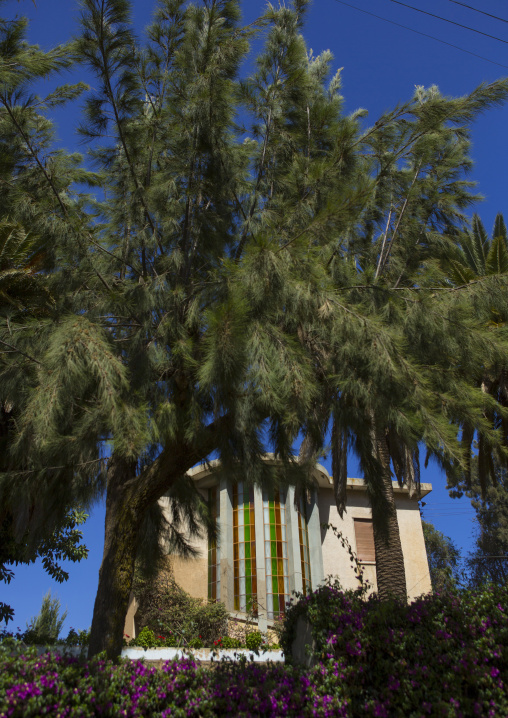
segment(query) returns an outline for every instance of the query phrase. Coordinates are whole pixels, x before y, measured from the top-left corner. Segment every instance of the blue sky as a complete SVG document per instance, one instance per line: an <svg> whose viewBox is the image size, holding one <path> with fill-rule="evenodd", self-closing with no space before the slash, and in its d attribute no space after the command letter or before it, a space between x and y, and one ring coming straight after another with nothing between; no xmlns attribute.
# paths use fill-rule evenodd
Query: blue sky
<svg viewBox="0 0 508 718"><path fill-rule="evenodd" d="M407 0L409 4L500 39L496 40L419 13L391 0L348 0L349 7L335 0L314 0L309 10L304 34L315 55L328 48L333 52L336 67L342 67L345 112L351 112L360 107L368 110L367 124L373 124L381 113L412 97L416 85L437 85L444 94L457 96L469 92L482 82L489 82L508 74L508 24L461 6L452 0ZM13 626L24 628L25 622L39 611L43 594L50 588L69 612L64 631L70 627L85 628L90 625L102 551L104 518L104 506L97 506L84 527L85 542L90 550L90 557L80 565L69 565L70 581L60 585L51 580L39 565L17 568L11 586L0 585L0 599L12 605L16 612ZM481 116L472 131L474 168L471 176L485 200L476 208L490 232L497 212L508 212L506 189L508 157L508 105ZM74 0L37 0L36 8L30 0L8 0L0 5L2 17L24 14L30 19L29 41L47 49L65 41L77 31L78 5ZM471 548L474 526L474 513L467 499L450 500L445 488L445 477L432 465L422 474L422 480L433 483L434 490L426 500L424 515L466 552ZM79 149L74 131L79 115L79 104L59 112L57 116L59 144L72 151ZM153 2L134 0L133 17L137 34L141 35L152 14ZM504 0L467 0L467 4L508 20L508 9ZM244 0L242 6L245 22L252 22L266 5L260 0ZM357 7L464 49L467 53L359 11ZM93 82L78 68L66 82L82 80ZM359 475L352 463L349 475ZM482 56L491 62L468 53Z"/></svg>

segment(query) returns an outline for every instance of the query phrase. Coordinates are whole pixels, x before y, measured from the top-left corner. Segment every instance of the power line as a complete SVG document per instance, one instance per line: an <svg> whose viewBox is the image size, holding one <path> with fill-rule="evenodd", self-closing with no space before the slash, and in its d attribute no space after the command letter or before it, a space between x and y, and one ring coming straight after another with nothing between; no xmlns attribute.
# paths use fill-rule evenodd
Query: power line
<svg viewBox="0 0 508 718"><path fill-rule="evenodd" d="M431 39L468 54L503 68L508 69L508 65L505 65L453 44L426 33L424 33L402 24L388 19L371 12L350 4L342 0L334 0L338 3L361 12L401 28L408 30L412 32Z"/></svg>
<svg viewBox="0 0 508 718"><path fill-rule="evenodd" d="M508 23L508 20L486 12L478 9L465 3L461 2L457 0L448 0L453 3L467 8L474 11L503 22Z"/></svg>
<svg viewBox="0 0 508 718"><path fill-rule="evenodd" d="M400 0L389 0L394 3L413 10L421 13L441 20L462 28L467 29L471 31L489 38L496 40L505 44L508 44L508 41L478 30L435 14L415 7L405 3Z"/></svg>

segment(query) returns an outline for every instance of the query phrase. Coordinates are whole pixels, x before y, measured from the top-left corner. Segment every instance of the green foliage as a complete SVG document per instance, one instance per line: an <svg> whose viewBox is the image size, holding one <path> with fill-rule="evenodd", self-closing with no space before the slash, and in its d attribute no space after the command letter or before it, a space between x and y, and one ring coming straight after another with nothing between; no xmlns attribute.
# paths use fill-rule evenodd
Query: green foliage
<svg viewBox="0 0 508 718"><path fill-rule="evenodd" d="M66 560L78 562L88 557L88 548L81 544L82 532L77 527L83 524L89 516L81 510L73 509L67 516L63 524L50 535L35 542L29 531L16 537L16 527L13 516L8 512L3 514L3 522L0 526L0 579L8 583L12 580L14 573L7 566L22 563L29 564L35 562L37 558L41 558L44 570L55 580L61 583L69 578L69 573L62 568L60 561ZM0 620L7 622L13 618L14 612L7 604L0 603Z"/></svg>
<svg viewBox="0 0 508 718"><path fill-rule="evenodd" d="M139 633L136 638L131 641L130 645L143 647L145 650L149 648L164 647L166 644L164 639L160 636L156 636L152 630L145 626Z"/></svg>
<svg viewBox="0 0 508 718"><path fill-rule="evenodd" d="M487 488L483 496L478 481L474 481L472 488L469 494L472 505L476 512L476 528L475 547L465 560L469 575L468 577L472 586L479 588L485 584L491 582L498 585L508 585L508 475L506 469L496 468L496 484Z"/></svg>
<svg viewBox="0 0 508 718"><path fill-rule="evenodd" d="M463 590L458 592L423 596L409 605L398 600L382 601L375 597L363 600L354 592L342 590L337 582L329 582L305 598L301 598L288 610L282 642L286 656L290 656L299 618L309 623L314 641L313 658L327 678L326 683L329 689L341 687L342 695L348 699L348 716L372 715L377 716L464 715L470 716L505 715L508 709L506 686L508 678L508 593L506 587L490 587L480 591Z"/></svg>
<svg viewBox="0 0 508 718"><path fill-rule="evenodd" d="M230 649L243 648L245 644L244 644L238 639L227 636L223 636L220 640L220 645L217 645L218 648Z"/></svg>
<svg viewBox="0 0 508 718"><path fill-rule="evenodd" d="M27 643L41 644L55 644L58 640L61 629L67 615L67 610L60 615L61 604L58 598L51 598L51 592L49 591L44 597L41 608L37 616L33 617L27 625L27 630L25 635Z"/></svg>
<svg viewBox="0 0 508 718"><path fill-rule="evenodd" d="M40 316L47 315L52 299L46 288L47 278L37 271L43 265L45 250L44 242L27 232L21 224L3 218L0 222L0 312L12 317L13 312L18 320L20 314L29 312L31 316L36 315Z"/></svg>
<svg viewBox="0 0 508 718"><path fill-rule="evenodd" d="M217 638L227 633L228 612L222 602L204 602L199 599L193 598L176 584L170 571L161 571L154 579L145 580L139 574L133 589L139 604L136 616L136 624L141 633L145 630L151 630L154 635L160 639L164 638L164 645L199 647L212 645ZM135 645L140 645L138 636L135 640Z"/></svg>
<svg viewBox="0 0 508 718"><path fill-rule="evenodd" d="M91 630L81 630L77 631L73 628L70 628L68 634L65 638L59 638L54 641L52 636L40 636L38 632L34 632L29 624L26 630L22 632L18 631L15 633L9 631L5 628L0 631L0 644L7 646L15 646L21 643L24 645L38 645L45 644L56 645L66 647L74 647L78 646L87 647Z"/></svg>
<svg viewBox="0 0 508 718"><path fill-rule="evenodd" d="M158 529L170 531L171 546L190 551L189 539L214 529L186 471L213 454L221 460L225 476L241 472L248 483L268 483L271 475L263 460L266 436L300 491L308 484L308 467L333 422L333 459L337 504L342 511L348 450L359 456L380 535L384 517L392 518L390 463L400 483L419 489L419 445L424 444L457 486L467 474L471 433L480 432L482 458L503 453L505 407L499 381L491 392L482 390L478 367L504 367L507 277L495 273L484 283L456 285L442 262L461 245L467 210L476 199L466 175L471 166L468 128L479 114L507 99L508 81L484 84L463 98L445 98L436 87L416 89L414 96L366 129L361 126L362 112L344 116L339 73L333 73L331 53L311 55L301 33L306 2L268 7L257 23L241 27L239 3L232 0L198 3L161 0L143 40L135 38L127 0L84 0L77 43L45 53L25 42L26 22L17 21L0 26L0 54L9 60L0 69L0 169L5 173L0 196L7 217L47 242L47 290L55 300L50 319L25 326L0 322L0 340L11 347L0 355L1 406L15 406L16 424L0 480L0 500L18 517L27 515L32 533L59 526L70 507L87 504L103 494L116 503L107 531L123 539L109 544L112 580L101 579L97 606L109 611L92 622L91 652L121 647L120 615L128 602L133 567L122 564L119 546L153 560L162 548ZM98 173L85 172L78 157L54 150L50 108L84 90L64 85L40 100L29 95L31 82L68 68L76 57L95 74L81 129ZM301 467L293 462L292 447L301 430L309 437L309 451ZM486 254L480 236L483 266L504 268L502 244ZM165 526L155 503L164 495L170 500L173 520ZM264 36L255 62L246 62L251 41L262 27ZM112 449L111 459L103 461L105 441ZM86 181L96 196L79 193Z"/></svg>
<svg viewBox="0 0 508 718"><path fill-rule="evenodd" d="M200 666L191 658L167 662L159 670L142 661L123 661L116 665L102 659L85 662L63 658L47 653L40 657L25 649L24 655L17 651L4 652L0 651L0 711L16 718L36 718L42 714L73 712L88 718L98 715L119 715L126 713L140 718L169 715L179 718L213 718L218 715L235 716L241 713L276 718L283 716L297 716L323 718L330 715L331 708L336 716L347 716L347 703L324 686L321 672L306 674L280 664L262 665L250 664L238 665L228 662L214 666L213 670Z"/></svg>
<svg viewBox="0 0 508 718"><path fill-rule="evenodd" d="M506 309L504 281L508 275L508 235L502 213L496 216L492 236L488 236L479 216L474 214L471 230L460 235L460 244L452 249L442 262L450 282L462 289L468 283L482 287L479 294L474 297L475 303L481 312L475 312L479 326L486 330L491 339L491 347L484 350L483 356L478 356L476 370L471 376L471 381L485 396L483 421L475 423L466 417L462 423L461 442L465 456L465 471L459 476L449 475L449 482L455 493L472 490L472 482L478 482L483 498L489 485L496 485L496 472L499 467L506 467L507 456L505 449L508 432L508 394L506 388L506 331L508 316Z"/></svg>
<svg viewBox="0 0 508 718"><path fill-rule="evenodd" d="M90 629L76 631L74 628L70 628L67 636L64 640L64 644L71 647L74 646L87 646L89 641L90 633Z"/></svg>
<svg viewBox="0 0 508 718"><path fill-rule="evenodd" d="M0 645L0 713L17 718L31 718L50 713L74 713L91 718L96 715L173 716L180 718L208 718L243 715L304 718L362 718L366 716L408 718L427 716L507 716L508 646L508 610L506 588L421 598L413 604L365 602L328 584L304 599L302 610L297 603L292 610L313 620L313 633L324 659L308 670L292 665L220 662L212 670L196 663L192 658L166 662L160 670L143 661L121 661L116 665L102 657L86 661L55 656L48 652L41 656L24 646Z"/></svg>
<svg viewBox="0 0 508 718"><path fill-rule="evenodd" d="M460 576L460 552L456 547L451 539L443 534L434 527L430 522L422 521L422 526L432 586L434 592L448 592L458 587Z"/></svg>
<svg viewBox="0 0 508 718"><path fill-rule="evenodd" d="M245 641L246 648L253 651L258 652L262 645L263 645L264 639L263 635L258 631L254 631L246 634Z"/></svg>

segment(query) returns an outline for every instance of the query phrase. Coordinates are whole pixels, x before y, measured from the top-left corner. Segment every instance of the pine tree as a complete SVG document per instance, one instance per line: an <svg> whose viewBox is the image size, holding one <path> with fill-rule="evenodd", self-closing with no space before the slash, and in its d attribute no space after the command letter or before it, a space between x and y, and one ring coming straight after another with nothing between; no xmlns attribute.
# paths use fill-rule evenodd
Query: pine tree
<svg viewBox="0 0 508 718"><path fill-rule="evenodd" d="M215 452L227 477L241 472L247 482L268 482L272 475L262 458L266 436L294 479L304 486L306 464L295 466L291 447L302 428L307 436L307 458L320 447L332 414L338 505L344 496L345 448L352 445L360 456L372 501L380 581L403 593L390 472L390 458L401 481L418 483L417 447L420 440L449 468L457 457L456 417L481 415L486 398L473 388L464 367L474 366L483 343L469 327L465 302L435 300L434 279L445 285L435 254L449 228L452 236L471 197L460 176L467 163L466 125L477 113L506 97L507 83L493 83L458 101L442 98L436 91L421 93L362 134L358 114L343 116L339 75L330 77L331 55L309 55L300 31L306 3L269 8L257 24L241 27L237 1L210 0L198 5L160 0L145 45L134 38L126 0L83 0L80 37L71 50L96 73L81 129L98 172L80 171L78 159L49 152L49 124L14 98L5 96L2 134L19 155L16 166L24 169L13 200L13 218L54 239L48 289L56 300L51 319L16 335L2 377L21 411L0 491L17 513L37 501L37 520L57 521L66 507L106 495L105 545L91 631L90 652L118 656L138 546L157 546L157 531L148 532L151 516L162 526L157 500L167 494L173 504L173 539L183 547L184 518L199 533L198 516L206 522L206 509L186 471ZM35 51L21 44L22 27L10 50L28 82L39 71L28 65ZM265 41L250 78L239 74L253 36L262 32ZM50 72L71 61L63 49L39 61ZM100 187L93 200L72 190L77 179ZM72 98L82 86L51 95ZM446 349L442 357L433 344L439 340ZM458 345L457 366L449 363ZM475 356L467 356L474 338Z"/></svg>
<svg viewBox="0 0 508 718"><path fill-rule="evenodd" d="M37 616L33 617L27 625L27 631L30 635L31 642L40 644L49 643L53 644L57 641L63 625L67 616L67 610L60 615L61 604L58 598L51 598L51 591L47 591L49 592L43 597L42 606Z"/></svg>
<svg viewBox="0 0 508 718"><path fill-rule="evenodd" d="M11 457L12 469L4 484L5 496L20 478L27 495L36 490L48 499L42 513L52 515L57 494L62 505L106 488L106 525L105 546L91 633L90 654L105 649L111 657L119 654L136 553L149 515L163 494L169 495L183 520L206 511L185 471L215 451L220 456L224 473L241 471L246 481L268 481L271 471L262 460L266 430L281 460L292 463L292 445L317 393L313 349L302 339L298 327L320 307L327 277L317 261L322 249L309 240L310 232L326 237L329 225L340 226L363 206L369 181L359 170L352 147L357 133L356 118L342 118L337 77L327 86L330 56L309 57L300 33L302 3L293 8L269 8L259 25L266 27L265 46L251 80L240 81L239 70L254 30L240 27L237 3L220 1L195 6L166 1L159 3L146 48L134 42L126 2L87 0L82 7L82 37L74 49L98 76L81 131L91 143L104 198L95 202L92 218L79 196L68 207L38 164L62 227L59 259L51 278L51 288L61 299L55 310L55 321L40 337L31 336L38 353ZM105 471L100 448L107 439L113 450ZM21 453L29 464L19 471ZM179 525L173 514L176 541ZM250 118L249 137L243 125Z"/></svg>

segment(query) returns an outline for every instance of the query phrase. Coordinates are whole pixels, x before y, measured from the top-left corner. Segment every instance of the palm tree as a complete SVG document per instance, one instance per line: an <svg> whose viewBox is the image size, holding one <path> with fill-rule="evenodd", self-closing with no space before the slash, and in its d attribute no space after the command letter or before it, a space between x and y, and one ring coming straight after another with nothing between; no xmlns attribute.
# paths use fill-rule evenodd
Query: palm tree
<svg viewBox="0 0 508 718"><path fill-rule="evenodd" d="M51 296L46 286L46 277L42 272L46 251L45 242L40 238L26 231L21 223L5 218L0 221L0 311L3 315L17 313L16 321L20 320L23 314L33 316L46 312L51 301Z"/></svg>
<svg viewBox="0 0 508 718"><path fill-rule="evenodd" d="M460 234L460 242L449 256L443 260L443 266L449 281L454 288L469 287L483 287L486 296L479 308L478 319L492 336L493 340L505 335L508 318L506 303L506 278L508 274L508 234L503 215L499 212L495 219L492 235L490 238L478 214L473 215L471 230ZM508 467L508 367L506 350L486 358L478 367L476 384L486 396L492 400L483 412L483 426L477 426L471 421L461 421L462 444L466 459L466 469L463 482L455 481L456 488L471 488L471 462L473 441L477 440L477 474L483 496L490 482L495 486L497 482L497 467Z"/></svg>
<svg viewBox="0 0 508 718"><path fill-rule="evenodd" d="M419 446L423 443L451 477L463 470L464 458L457 444L457 422L469 416L472 427L481 424L486 399L471 389L472 354L478 361L490 339L470 321L475 311L470 296L438 292L447 282L439 263L445 246L449 256L456 248L459 235L467 220L464 211L476 198L471 194L471 184L463 177L470 165L466 123L472 121L483 104L493 101L480 88L467 98L446 100L433 88L425 92L419 88L413 101L385 118L366 139L377 171L374 196L360 222L338 240L328 266L338 294L331 335L334 349L330 356L330 373L333 377L332 406L332 467L338 511L344 512L348 449L358 455L368 485L373 515L379 594L407 597L403 560L392 487L392 469L400 484L408 486L411 494L419 489ZM486 266L498 271L505 265L506 247L504 222L498 219L496 239L484 254ZM486 462L494 447L484 439ZM501 404L500 391L493 398ZM501 377L496 386L505 386Z"/></svg>

